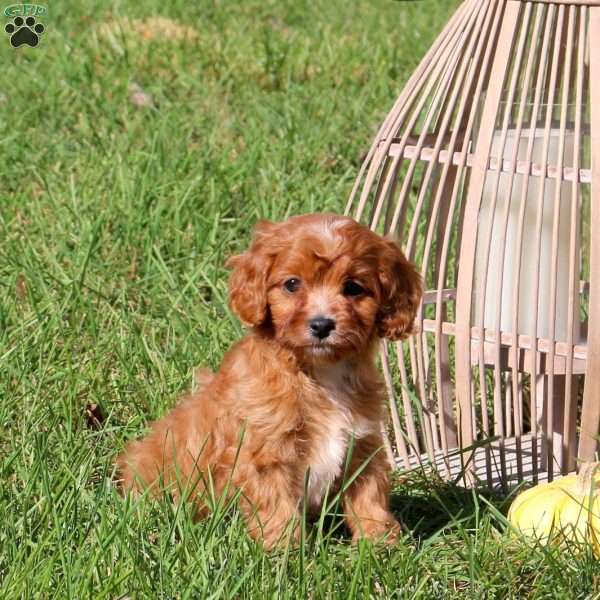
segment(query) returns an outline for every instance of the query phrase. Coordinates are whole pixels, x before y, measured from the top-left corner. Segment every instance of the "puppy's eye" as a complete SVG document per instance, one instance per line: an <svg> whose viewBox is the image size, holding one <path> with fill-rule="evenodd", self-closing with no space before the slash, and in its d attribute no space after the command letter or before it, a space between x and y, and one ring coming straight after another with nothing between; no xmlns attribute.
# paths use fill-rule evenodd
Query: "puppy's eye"
<svg viewBox="0 0 600 600"><path fill-rule="evenodd" d="M300 279L295 278L291 278L291 279L286 280L283 285L286 290L291 293L293 293L297 291L300 287L301 282Z"/></svg>
<svg viewBox="0 0 600 600"><path fill-rule="evenodd" d="M343 287L342 292L345 296L358 296L365 293L366 290L359 284L353 280L349 280L344 283Z"/></svg>

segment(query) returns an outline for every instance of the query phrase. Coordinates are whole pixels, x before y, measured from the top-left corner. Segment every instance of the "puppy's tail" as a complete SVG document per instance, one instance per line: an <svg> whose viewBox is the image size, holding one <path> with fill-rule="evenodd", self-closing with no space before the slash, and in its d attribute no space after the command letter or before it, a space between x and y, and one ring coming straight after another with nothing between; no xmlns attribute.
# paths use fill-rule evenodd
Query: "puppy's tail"
<svg viewBox="0 0 600 600"><path fill-rule="evenodd" d="M117 488L123 493L130 491L138 493L147 488L156 488L169 483L172 476L173 461L179 459L183 460L182 456L177 456L180 445L181 436L185 437L185 429L189 421L189 408L207 386L213 381L215 374L207 368L199 367L194 370L192 381L192 392L182 398L176 409L152 425L150 433L140 440L130 442L116 461L116 477L114 481ZM184 468L183 462L179 467Z"/></svg>
<svg viewBox="0 0 600 600"><path fill-rule="evenodd" d="M192 392L195 393L202 391L205 388L211 383L215 376L215 375L209 368L203 367L198 367L193 371L192 382Z"/></svg>
<svg viewBox="0 0 600 600"><path fill-rule="evenodd" d="M139 464L142 463L140 452L143 442L137 441L129 443L124 451L117 457L116 464L116 472L113 480L113 484L120 493L124 495L130 492L135 496L142 492L146 485L137 475L139 468Z"/></svg>

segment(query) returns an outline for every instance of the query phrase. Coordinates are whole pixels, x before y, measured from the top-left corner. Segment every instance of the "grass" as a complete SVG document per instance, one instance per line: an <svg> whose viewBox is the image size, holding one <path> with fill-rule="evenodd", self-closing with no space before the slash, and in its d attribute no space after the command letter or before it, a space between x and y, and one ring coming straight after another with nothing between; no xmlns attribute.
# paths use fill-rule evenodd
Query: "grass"
<svg viewBox="0 0 600 600"><path fill-rule="evenodd" d="M395 549L352 545L335 515L308 529L300 549L267 554L247 539L237 510L217 510L209 520L193 525L185 506L143 501L135 505L119 498L110 484L114 458L126 440L139 435L149 420L161 416L191 384L192 369L201 363L216 368L224 351L242 330L226 308L224 259L245 245L255 219L325 209L342 211L364 153L400 88L454 8L458 0L389 1L245 1L98 3L52 3L39 47L13 50L5 39L0 50L4 74L0 98L0 195L0 597L5 598L526 598L590 598L597 592L600 568L590 552L527 546L509 534L503 517L509 501L482 495L412 473L397 483L392 504L409 531ZM195 34L183 39L132 33L136 20L159 15L193 28Z"/></svg>

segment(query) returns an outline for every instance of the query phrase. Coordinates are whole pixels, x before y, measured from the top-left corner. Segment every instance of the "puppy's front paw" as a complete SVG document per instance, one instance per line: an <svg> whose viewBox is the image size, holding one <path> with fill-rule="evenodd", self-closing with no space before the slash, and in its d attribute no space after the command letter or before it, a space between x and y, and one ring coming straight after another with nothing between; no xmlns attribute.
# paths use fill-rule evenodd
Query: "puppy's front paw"
<svg viewBox="0 0 600 600"><path fill-rule="evenodd" d="M389 518L384 521L366 520L361 523L361 528L353 533L353 541L355 543L361 539L366 539L375 543L383 543L392 545L398 542L402 535L402 527L391 514Z"/></svg>
<svg viewBox="0 0 600 600"><path fill-rule="evenodd" d="M296 519L278 527L270 527L261 532L260 534L254 535L250 532L251 537L255 537L266 551L270 551L289 548L297 548L300 543L300 524Z"/></svg>

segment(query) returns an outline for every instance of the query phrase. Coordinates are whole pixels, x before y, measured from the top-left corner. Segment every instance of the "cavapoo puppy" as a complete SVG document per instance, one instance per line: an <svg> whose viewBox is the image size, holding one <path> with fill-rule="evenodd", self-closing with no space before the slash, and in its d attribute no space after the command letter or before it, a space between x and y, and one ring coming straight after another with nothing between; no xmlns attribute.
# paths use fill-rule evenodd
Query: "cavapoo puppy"
<svg viewBox="0 0 600 600"><path fill-rule="evenodd" d="M232 269L229 285L231 309L249 329L248 334L227 352L216 375L205 373L194 391L154 426L143 440L131 443L117 461L124 490L168 486L177 494L186 487L200 517L209 509L204 502L209 490L215 494L241 492L241 505L251 537L262 539L265 547L272 548L288 530L292 537L298 536L297 522L305 503L308 509L319 509L327 492L334 493L344 481L343 510L353 537L394 540L401 529L388 508L390 466L382 447L381 423L384 417L384 396L375 360L379 338L402 339L411 333L422 293L420 276L393 241L383 238L349 218L326 213L293 217L283 223L259 222L250 249L227 262Z"/></svg>

